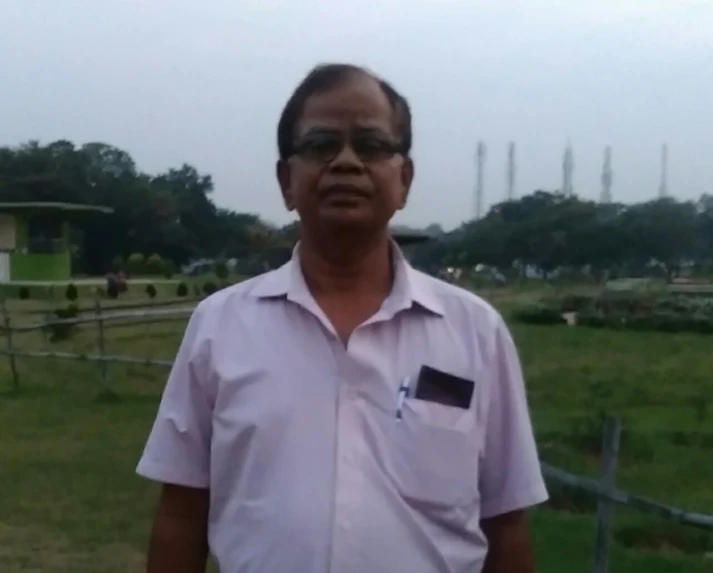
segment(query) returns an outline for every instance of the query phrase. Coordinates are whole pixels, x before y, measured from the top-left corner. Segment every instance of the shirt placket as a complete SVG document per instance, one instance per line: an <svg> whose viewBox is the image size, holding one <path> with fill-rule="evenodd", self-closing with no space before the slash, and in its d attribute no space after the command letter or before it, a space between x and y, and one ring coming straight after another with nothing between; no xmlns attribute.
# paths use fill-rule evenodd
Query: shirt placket
<svg viewBox="0 0 713 573"><path fill-rule="evenodd" d="M334 508L332 530L332 549L330 573L358 573L359 539L358 529L361 525L359 513L364 504L365 483L362 465L362 458L364 454L364 439L360 409L362 401L357 386L358 381L348 374L349 368L342 369L347 374L342 381L338 397L337 426L337 436Z"/></svg>

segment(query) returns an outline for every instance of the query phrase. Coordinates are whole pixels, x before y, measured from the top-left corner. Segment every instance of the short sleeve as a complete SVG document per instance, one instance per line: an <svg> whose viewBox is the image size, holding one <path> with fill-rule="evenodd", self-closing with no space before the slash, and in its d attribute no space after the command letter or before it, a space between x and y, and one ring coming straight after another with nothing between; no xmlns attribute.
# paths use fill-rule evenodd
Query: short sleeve
<svg viewBox="0 0 713 573"><path fill-rule="evenodd" d="M546 501L548 496L542 475L529 412L520 361L514 342L504 322L498 317L492 356L489 362L489 394L484 426L485 432L479 482L481 501L481 518L487 518L526 508Z"/></svg>
<svg viewBox="0 0 713 573"><path fill-rule="evenodd" d="M206 489L209 485L210 450L213 401L207 388L206 373L201 367L200 349L202 318L200 305L190 319L166 384L155 421L136 471L143 477L160 482Z"/></svg>

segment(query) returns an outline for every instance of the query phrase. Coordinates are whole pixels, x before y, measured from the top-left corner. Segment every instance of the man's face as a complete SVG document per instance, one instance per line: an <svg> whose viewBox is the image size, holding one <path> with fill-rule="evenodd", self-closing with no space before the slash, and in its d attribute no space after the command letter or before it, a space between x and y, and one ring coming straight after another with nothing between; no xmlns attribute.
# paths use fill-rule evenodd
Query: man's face
<svg viewBox="0 0 713 573"><path fill-rule="evenodd" d="M404 207L413 175L413 163L398 152L400 141L395 129L395 116L388 99L376 81L364 75L356 75L351 79L328 91L311 96L306 102L296 130L294 144L295 154L287 160L278 163L278 177L287 209L298 212L304 226L311 227L350 229L372 229L385 228L396 211Z"/></svg>

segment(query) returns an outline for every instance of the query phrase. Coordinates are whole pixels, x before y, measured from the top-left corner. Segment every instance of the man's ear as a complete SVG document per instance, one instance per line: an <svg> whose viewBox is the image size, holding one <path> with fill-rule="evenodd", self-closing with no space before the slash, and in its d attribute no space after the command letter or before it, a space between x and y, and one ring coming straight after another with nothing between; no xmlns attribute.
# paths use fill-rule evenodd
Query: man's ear
<svg viewBox="0 0 713 573"><path fill-rule="evenodd" d="M414 165L412 159L408 157L406 157L401 167L400 174L403 193L401 200L400 209L403 209L406 205L412 182L415 174Z"/></svg>
<svg viewBox="0 0 713 573"><path fill-rule="evenodd" d="M281 191L284 203L288 211L293 211L295 208L294 202L290 191L291 187L291 172L289 162L288 160L279 159L276 164L276 175Z"/></svg>

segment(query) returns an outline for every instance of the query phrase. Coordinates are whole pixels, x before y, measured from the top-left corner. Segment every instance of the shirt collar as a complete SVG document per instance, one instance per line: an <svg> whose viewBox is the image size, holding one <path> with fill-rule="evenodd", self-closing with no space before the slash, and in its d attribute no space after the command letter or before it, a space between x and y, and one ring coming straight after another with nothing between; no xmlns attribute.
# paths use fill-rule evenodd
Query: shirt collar
<svg viewBox="0 0 713 573"><path fill-rule="evenodd" d="M443 305L433 291L431 278L415 270L404 257L403 253L396 243L392 241L391 245L395 270L394 283L390 294L385 301L382 308L395 313L416 306L440 316L444 315ZM251 291L252 295L260 299L279 298L284 297L297 303L304 304L313 300L303 276L299 259L299 242L293 250L291 259L281 267L265 275Z"/></svg>

